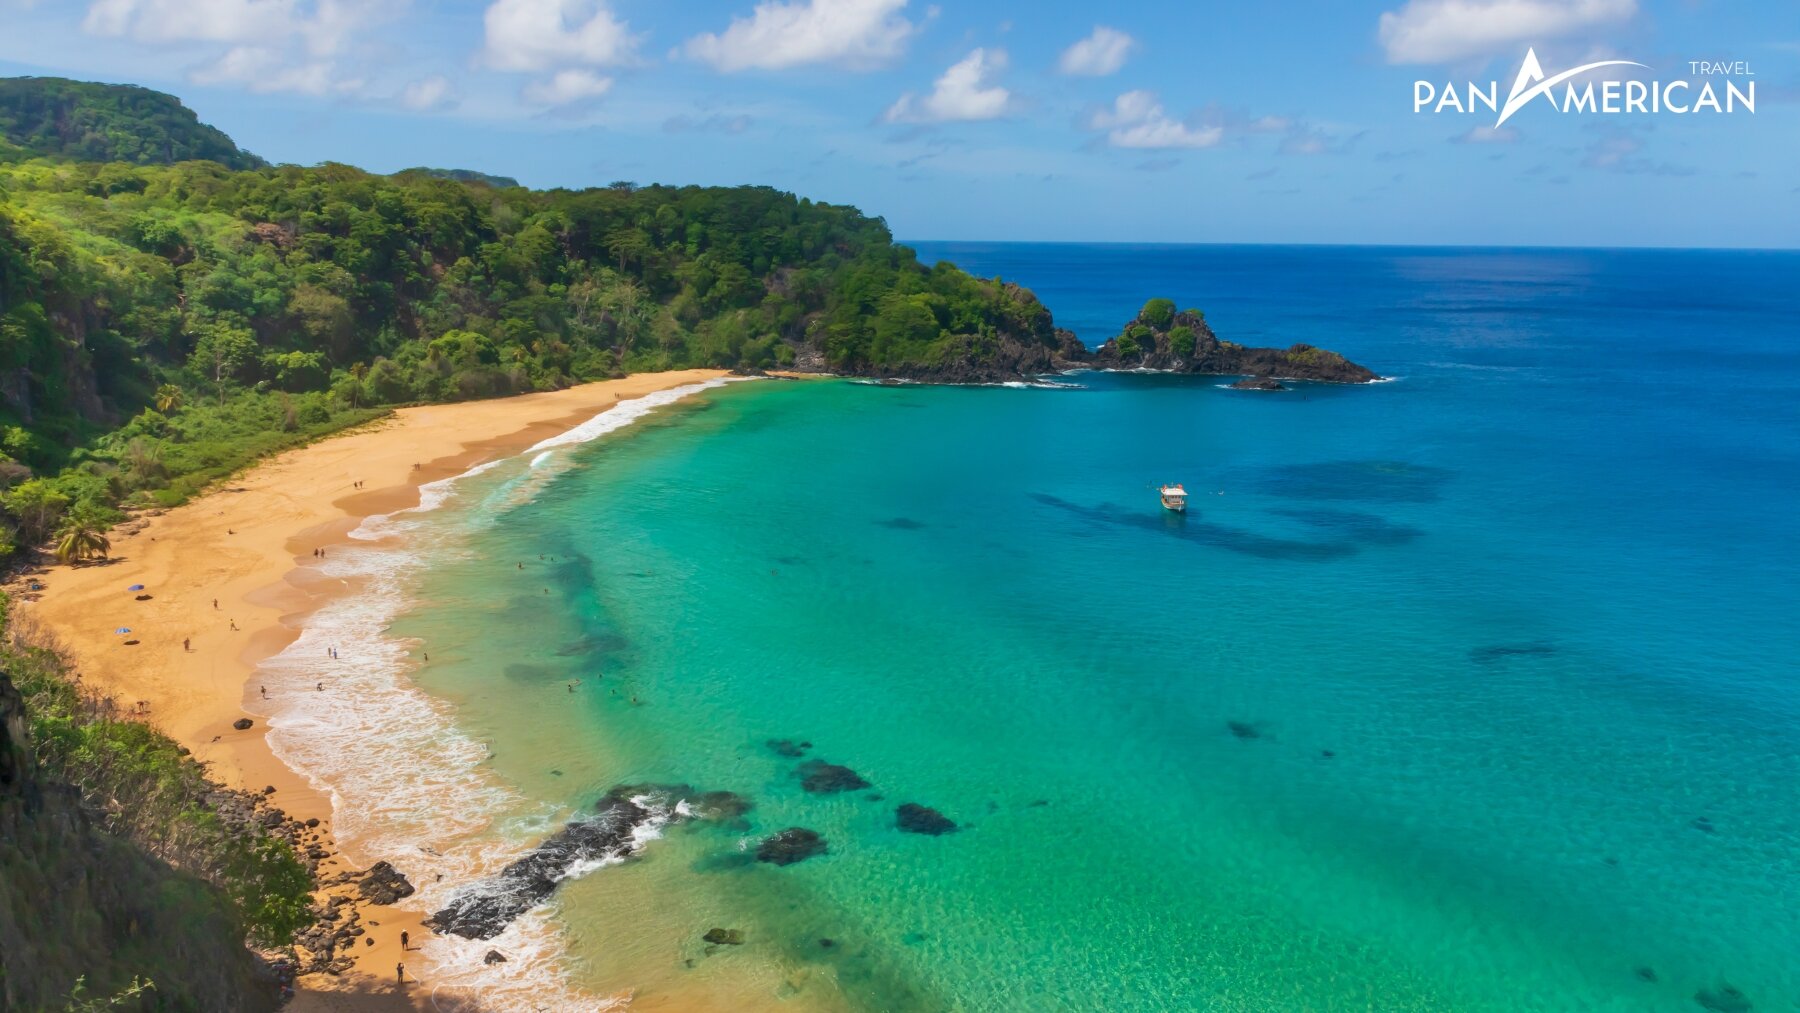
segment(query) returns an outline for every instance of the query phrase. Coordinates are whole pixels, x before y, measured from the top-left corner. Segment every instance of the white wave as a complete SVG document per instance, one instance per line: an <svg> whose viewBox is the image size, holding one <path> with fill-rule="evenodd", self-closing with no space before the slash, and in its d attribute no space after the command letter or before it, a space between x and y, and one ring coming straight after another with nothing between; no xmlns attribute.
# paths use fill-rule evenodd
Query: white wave
<svg viewBox="0 0 1800 1013"><path fill-rule="evenodd" d="M417 888L402 906L422 912L442 908L455 891L497 871L572 814L525 797L493 777L485 766L490 750L455 727L453 708L419 689L412 681L414 643L389 634L389 626L411 606L413 582L425 561L467 555L467 538L494 523L493 515L529 499L564 468L539 468L554 451L595 440L679 399L729 382L723 379L691 384L619 403L589 420L514 457L475 465L457 476L423 484L417 507L369 517L350 534L360 543L335 552L319 564L324 575L357 585L357 592L332 600L304 620L296 640L255 670L273 753L333 800L333 834L346 860L361 869L382 858L395 864ZM442 1010L456 1009L459 998L477 998L486 1009L594 1010L611 1008L612 1000L579 994L568 982L559 933L543 908L520 919L496 940L476 942L446 936L427 940L421 952ZM529 455L531 466L487 492L457 526L428 524L425 517L463 493L466 480ZM634 850L660 834L660 823L634 831ZM492 948L507 954L508 962L489 966L482 960Z"/></svg>

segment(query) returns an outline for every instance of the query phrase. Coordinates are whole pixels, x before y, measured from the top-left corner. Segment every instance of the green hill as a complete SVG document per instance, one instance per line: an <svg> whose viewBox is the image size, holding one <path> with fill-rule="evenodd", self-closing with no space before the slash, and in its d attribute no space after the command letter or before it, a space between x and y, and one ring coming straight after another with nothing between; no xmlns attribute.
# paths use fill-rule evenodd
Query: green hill
<svg viewBox="0 0 1800 1013"><path fill-rule="evenodd" d="M225 133L203 123L175 97L137 86L100 84L45 77L0 78L0 137L24 152L100 162L124 162L141 165L166 164L195 159L210 160L235 169L253 169L265 164L260 158L239 149Z"/></svg>
<svg viewBox="0 0 1800 1013"><path fill-rule="evenodd" d="M0 83L0 106L22 144L68 153L94 150L105 162L52 156L0 161L0 558L70 528L104 528L124 506L170 504L260 455L369 417L386 405L495 396L558 387L617 374L684 367L775 368L981 381L1043 371L1079 348L1028 290L918 261L878 217L762 187L631 186L532 192L501 179L421 169L384 177L341 165L231 168L249 158L169 97L138 89L21 78ZM120 162L156 146L177 155L175 123L188 143L212 136L217 160L134 165Z"/></svg>
<svg viewBox="0 0 1800 1013"><path fill-rule="evenodd" d="M520 186L519 182L511 177L494 175L466 169L448 169L424 167L414 167L395 174L397 176L409 174L418 174L435 178L464 182L479 183L496 188L511 188Z"/></svg>

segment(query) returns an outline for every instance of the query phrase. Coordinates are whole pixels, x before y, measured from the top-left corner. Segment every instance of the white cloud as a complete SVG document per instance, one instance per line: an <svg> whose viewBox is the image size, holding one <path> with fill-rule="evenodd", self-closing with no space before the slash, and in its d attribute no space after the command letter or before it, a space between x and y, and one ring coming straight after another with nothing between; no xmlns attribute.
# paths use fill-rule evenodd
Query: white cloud
<svg viewBox="0 0 1800 1013"><path fill-rule="evenodd" d="M759 69L774 70L815 63L833 64L853 69L866 69L884 64L900 54L916 26L899 14L908 0L766 0L756 6L751 17L736 17L723 33L704 33L687 41L686 54L726 72Z"/></svg>
<svg viewBox="0 0 1800 1013"><path fill-rule="evenodd" d="M341 52L357 31L373 20L390 14L399 4L383 4L370 0L316 0L310 4L297 0L96 0L88 9L82 28L91 34L129 37L142 42L161 43L195 41L275 47L298 40L312 56L325 57Z"/></svg>
<svg viewBox="0 0 1800 1013"><path fill-rule="evenodd" d="M1089 129L1107 131L1107 143L1113 147L1139 149L1203 148L1217 144L1224 137L1224 128L1219 125L1191 126L1168 116L1154 93L1142 89L1119 95L1111 108L1097 111L1088 118Z"/></svg>
<svg viewBox="0 0 1800 1013"><path fill-rule="evenodd" d="M400 96L401 103L408 108L420 111L426 111L438 108L448 104L453 100L453 88L449 79L442 75L433 75L407 83Z"/></svg>
<svg viewBox="0 0 1800 1013"><path fill-rule="evenodd" d="M1005 115L1011 97L1008 89L990 82L990 77L1006 66L1007 58L1004 51L977 48L938 78L931 93L920 101L911 93L905 94L887 110L884 119L888 122L935 122L991 120Z"/></svg>
<svg viewBox="0 0 1800 1013"><path fill-rule="evenodd" d="M256 93L289 92L318 96L355 94L363 89L365 82L359 77L340 77L334 62L321 60L289 64L284 62L282 54L268 48L253 46L240 46L232 48L213 63L197 68L189 74L191 80L202 85L240 85Z"/></svg>
<svg viewBox="0 0 1800 1013"><path fill-rule="evenodd" d="M613 84L612 79L583 69L566 69L556 73L546 81L535 82L527 86L521 93L524 99L535 104L549 106L562 106L598 98L606 94Z"/></svg>
<svg viewBox="0 0 1800 1013"><path fill-rule="evenodd" d="M1438 63L1489 55L1502 48L1525 43L1538 43L1604 25L1630 20L1637 12L1637 0L1410 0L1398 10L1381 14L1378 33L1389 63Z"/></svg>
<svg viewBox="0 0 1800 1013"><path fill-rule="evenodd" d="M1064 74L1084 76L1106 76L1117 72L1124 64L1136 46L1135 40L1128 34L1106 26L1096 26L1090 35L1076 42L1063 52L1059 61L1059 69Z"/></svg>
<svg viewBox="0 0 1800 1013"><path fill-rule="evenodd" d="M394 16L407 5L401 0L204 0L96 0L89 7L81 25L88 34L126 38L154 45L193 43L221 45L229 48L188 75L195 83L241 85L257 92L289 91L315 95L354 93L363 89L364 80L339 69L337 63L372 24Z"/></svg>
<svg viewBox="0 0 1800 1013"><path fill-rule="evenodd" d="M495 0L484 13L485 47L485 63L499 70L531 72L573 65L612 66L633 62L639 37L630 33L627 23L617 18L603 0Z"/></svg>

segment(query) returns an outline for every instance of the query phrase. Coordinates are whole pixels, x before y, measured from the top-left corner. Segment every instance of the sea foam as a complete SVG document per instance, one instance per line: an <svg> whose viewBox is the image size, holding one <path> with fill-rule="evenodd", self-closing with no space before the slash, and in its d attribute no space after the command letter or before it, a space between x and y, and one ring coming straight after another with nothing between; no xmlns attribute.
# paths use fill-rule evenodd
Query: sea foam
<svg viewBox="0 0 1800 1013"><path fill-rule="evenodd" d="M501 868L573 814L562 808L533 802L493 776L485 766L489 748L456 728L452 706L422 691L412 682L414 643L388 634L389 626L414 604L410 591L424 562L468 554L468 539L535 495L568 466L568 450L630 425L656 409L739 378L724 378L681 386L620 402L570 430L539 442L517 456L478 464L457 476L423 484L418 507L367 517L351 535L354 544L332 552L317 569L351 589L305 618L292 645L260 664L253 679L262 688L272 751L332 799L336 842L356 868L387 859L418 889L402 906L426 912L440 908L459 890ZM521 1008L561 1011L608 1009L623 1005L629 998L584 995L571 986L559 960L565 948L546 908L539 907L485 942L438 936L425 940L420 950L439 1010ZM475 495L466 480L529 457L519 474ZM462 509L455 525L431 524L426 516L452 502ZM487 965L482 959L491 948L508 956L506 963ZM612 862L571 870L571 879ZM659 828L644 827L640 848Z"/></svg>

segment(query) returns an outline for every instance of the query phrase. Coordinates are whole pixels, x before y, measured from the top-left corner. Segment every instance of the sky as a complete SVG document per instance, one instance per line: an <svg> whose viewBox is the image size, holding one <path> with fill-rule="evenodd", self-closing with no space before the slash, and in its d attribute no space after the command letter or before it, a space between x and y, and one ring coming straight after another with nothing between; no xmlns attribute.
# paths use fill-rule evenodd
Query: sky
<svg viewBox="0 0 1800 1013"><path fill-rule="evenodd" d="M533 187L587 187L615 182L772 186L881 215L901 239L1727 247L1800 247L1800 2L1731 0L1124 0L1101 4L1058 0L413 0L0 0L0 74L40 74L143 85L172 93L248 149L279 163L347 162L381 173L424 164L505 174ZM1469 82L1505 101L1530 50L1548 77L1592 61L1631 61L1575 77L1574 83L1614 78L1699 85L1756 87L1755 112L1579 112L1534 99L1497 128L1495 111L1414 106L1419 81L1465 98ZM1699 73L1695 60L1730 65L1731 76Z"/></svg>

